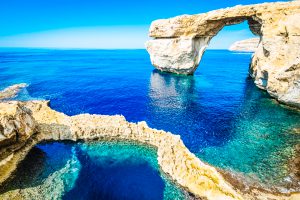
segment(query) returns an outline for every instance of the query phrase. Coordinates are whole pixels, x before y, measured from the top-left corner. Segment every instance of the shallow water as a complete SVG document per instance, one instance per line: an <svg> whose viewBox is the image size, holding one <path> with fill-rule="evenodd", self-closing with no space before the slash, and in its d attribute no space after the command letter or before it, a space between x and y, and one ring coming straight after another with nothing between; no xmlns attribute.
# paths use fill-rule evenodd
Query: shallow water
<svg viewBox="0 0 300 200"><path fill-rule="evenodd" d="M160 174L159 168L156 157L156 150L148 147L127 142L112 142L80 143L76 144L72 143L53 143L40 144L34 147L19 167L14 177L9 181L0 189L0 194L20 188L25 190L16 192L23 198L28 199L64 199L68 200L79 199L151 199L184 199L188 197L182 190L171 182L164 174Z"/></svg>
<svg viewBox="0 0 300 200"><path fill-rule="evenodd" d="M149 56L145 50L94 50L88 51L72 50L13 50L1 49L0 54L0 87L3 88L14 83L24 82L29 84L28 88L24 90L18 99L49 99L53 109L72 115L81 113L104 114L123 114L127 120L135 122L145 120L150 127L161 129L180 135L186 146L201 159L220 168L240 173L269 187L280 187L285 188L294 178L289 176L288 167L288 162L294 155L294 146L300 143L300 135L294 133L294 129L300 127L300 113L278 104L265 92L258 89L248 77L248 70L251 54L245 53L240 54L227 51L208 50L203 57L202 61L194 76L183 76L163 73L153 70L149 60ZM299 182L293 189L300 190Z"/></svg>

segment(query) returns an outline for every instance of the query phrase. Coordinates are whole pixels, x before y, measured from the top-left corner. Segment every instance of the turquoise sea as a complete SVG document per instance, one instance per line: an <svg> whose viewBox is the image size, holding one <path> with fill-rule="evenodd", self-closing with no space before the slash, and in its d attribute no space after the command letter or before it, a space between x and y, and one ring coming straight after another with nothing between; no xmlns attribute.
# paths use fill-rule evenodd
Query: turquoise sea
<svg viewBox="0 0 300 200"><path fill-rule="evenodd" d="M0 49L0 89L16 83L25 83L29 85L16 99L20 100L41 99L50 100L52 109L71 115L83 113L100 114L122 114L130 122L146 121L150 127L170 131L175 134L179 134L187 147L202 160L223 170L229 171L250 181L258 183L267 188L283 191L300 191L299 181L289 174L289 162L295 155L294 146L300 143L300 136L295 130L300 128L300 112L280 105L265 92L257 88L247 74L251 55L247 53L235 53L224 50L207 50L194 76L184 76L158 72L152 67L149 56L145 50L52 50L30 49ZM154 149L130 143L113 142L83 143L50 143L37 145L27 157L16 173L20 175L5 184L0 193L19 188L34 188L42 185L62 198L67 199L182 199L191 197L159 171ZM33 171L28 163L36 163ZM45 185L57 182L56 187Z"/></svg>

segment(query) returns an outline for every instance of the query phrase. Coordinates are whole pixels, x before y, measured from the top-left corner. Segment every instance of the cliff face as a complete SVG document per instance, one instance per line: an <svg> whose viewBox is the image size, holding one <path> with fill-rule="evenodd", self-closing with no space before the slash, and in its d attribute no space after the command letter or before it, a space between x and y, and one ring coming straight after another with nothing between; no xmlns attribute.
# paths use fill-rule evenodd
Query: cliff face
<svg viewBox="0 0 300 200"><path fill-rule="evenodd" d="M0 103L0 173L0 185L3 180L7 179L10 175L11 171L15 170L17 162L23 159L27 152L35 143L32 139L33 139L35 134L37 130L37 125L35 119L33 118L30 110L16 102L9 102L5 103Z"/></svg>
<svg viewBox="0 0 300 200"><path fill-rule="evenodd" d="M230 8L222 9L196 15L183 15L168 19L157 20L152 23L149 32L150 37L155 38L146 43L146 47L149 53L153 65L160 70L170 72L181 74L193 74L197 67L201 59L202 55L209 43L210 39L216 35L224 26L228 25L237 24L247 20L251 31L256 35L260 36L260 41L258 47L253 56L249 71L257 86L267 91L272 96L284 103L300 108L300 27L298 22L300 19L300 1L289 2L268 3L244 6L237 6Z"/></svg>
<svg viewBox="0 0 300 200"><path fill-rule="evenodd" d="M234 51L249 52L255 52L257 49L259 42L259 38L251 38L249 39L238 41L232 44L229 49L230 51Z"/></svg>

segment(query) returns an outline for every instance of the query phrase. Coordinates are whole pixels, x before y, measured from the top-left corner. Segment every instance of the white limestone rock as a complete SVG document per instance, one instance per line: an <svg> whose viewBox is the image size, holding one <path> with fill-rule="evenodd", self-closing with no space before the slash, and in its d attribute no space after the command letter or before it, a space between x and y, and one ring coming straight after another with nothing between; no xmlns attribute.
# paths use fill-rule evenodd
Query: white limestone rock
<svg viewBox="0 0 300 200"><path fill-rule="evenodd" d="M180 74L193 74L196 69L207 46L210 39L210 37L204 37L202 38L176 38L151 40L146 43L146 47L150 55L151 61L154 66L158 69L162 71L170 72Z"/></svg>
<svg viewBox="0 0 300 200"><path fill-rule="evenodd" d="M181 74L193 74L197 68L203 54L211 38L215 36L224 26L228 25L237 24L247 20L249 25L249 29L256 35L260 36L260 40L252 59L249 70L249 73L258 87L267 91L273 97L283 103L300 108L299 82L300 78L300 28L299 24L300 16L300 1L293 1L289 2L285 2L267 3L243 6L237 6L213 11L206 13L194 15L183 15L168 19L163 19L152 22L149 32L149 36L155 38L147 43L147 49L150 55L152 64L159 70Z"/></svg>
<svg viewBox="0 0 300 200"><path fill-rule="evenodd" d="M248 52L255 52L257 49L259 42L259 38L251 38L249 39L238 41L232 44L229 48L230 51Z"/></svg>

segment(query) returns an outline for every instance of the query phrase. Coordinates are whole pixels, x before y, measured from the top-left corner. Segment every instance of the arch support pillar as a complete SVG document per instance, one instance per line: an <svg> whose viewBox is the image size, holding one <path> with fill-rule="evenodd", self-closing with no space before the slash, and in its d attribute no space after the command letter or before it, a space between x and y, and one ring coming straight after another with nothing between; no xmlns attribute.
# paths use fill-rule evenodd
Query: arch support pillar
<svg viewBox="0 0 300 200"><path fill-rule="evenodd" d="M205 13L194 15L183 15L167 19L153 21L150 27L149 36L155 39L147 42L146 46L151 58L152 63L158 70L181 74L193 74L196 69L207 46L211 38L219 32L224 26L236 24L241 22L247 20L251 31L255 34L260 36L260 42L250 64L250 74L259 88L266 90L269 94L280 102L299 108L300 108L300 32L299 24L300 14L300 1L293 1L289 2L284 2L268 3L234 7L212 11Z"/></svg>
<svg viewBox="0 0 300 200"><path fill-rule="evenodd" d="M198 66L203 54L207 47L211 38L213 38L210 36L206 37L195 37L197 38L189 37L167 38L163 38L151 40L146 43L146 48L150 55L151 62L153 66L162 71L175 73L180 74L185 74L189 75L194 73Z"/></svg>

